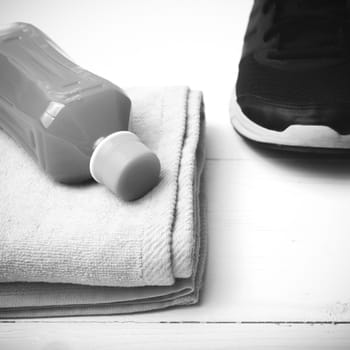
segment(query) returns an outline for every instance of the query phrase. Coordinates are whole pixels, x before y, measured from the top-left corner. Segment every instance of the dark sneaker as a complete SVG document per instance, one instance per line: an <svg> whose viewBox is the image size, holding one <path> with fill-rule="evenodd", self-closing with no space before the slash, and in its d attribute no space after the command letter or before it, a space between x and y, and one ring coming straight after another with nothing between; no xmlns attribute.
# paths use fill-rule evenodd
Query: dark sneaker
<svg viewBox="0 0 350 350"><path fill-rule="evenodd" d="M236 92L237 102L232 100L231 107L232 124L240 134L255 141L270 144L314 148L350 149L350 1L340 0L255 0L244 41L243 54L240 63Z"/></svg>

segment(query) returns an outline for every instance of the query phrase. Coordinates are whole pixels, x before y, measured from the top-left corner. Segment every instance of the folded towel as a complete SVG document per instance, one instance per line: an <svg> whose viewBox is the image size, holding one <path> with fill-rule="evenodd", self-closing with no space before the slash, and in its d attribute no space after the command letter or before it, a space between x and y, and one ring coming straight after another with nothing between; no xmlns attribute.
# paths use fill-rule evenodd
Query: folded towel
<svg viewBox="0 0 350 350"><path fill-rule="evenodd" d="M198 301L205 263L206 249L205 225L203 225L203 200L199 200L200 192L200 179L204 162L203 132L204 116L201 92L192 91L185 87L155 89L135 88L126 91L133 101L133 108L130 127L159 157L162 165L160 184L144 197L134 202L123 202L105 188L95 183L73 186L54 183L39 169L32 159L5 134L0 131L0 317L29 317L125 313L164 308L169 306L192 304Z"/></svg>

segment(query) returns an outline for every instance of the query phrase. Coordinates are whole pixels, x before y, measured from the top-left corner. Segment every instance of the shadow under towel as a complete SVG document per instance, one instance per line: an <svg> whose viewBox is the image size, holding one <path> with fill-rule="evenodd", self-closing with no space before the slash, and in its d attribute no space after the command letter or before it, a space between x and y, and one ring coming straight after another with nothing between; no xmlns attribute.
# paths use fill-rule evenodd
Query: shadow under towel
<svg viewBox="0 0 350 350"><path fill-rule="evenodd" d="M123 202L101 185L92 183L76 186L70 186L54 183L23 150L1 131L0 136L0 317L35 317L129 313L197 303L202 282L206 255L205 215L200 180L204 164L204 116L202 94L185 87L135 88L126 91L133 103L130 127L160 158L162 168L160 184L144 197L134 202Z"/></svg>

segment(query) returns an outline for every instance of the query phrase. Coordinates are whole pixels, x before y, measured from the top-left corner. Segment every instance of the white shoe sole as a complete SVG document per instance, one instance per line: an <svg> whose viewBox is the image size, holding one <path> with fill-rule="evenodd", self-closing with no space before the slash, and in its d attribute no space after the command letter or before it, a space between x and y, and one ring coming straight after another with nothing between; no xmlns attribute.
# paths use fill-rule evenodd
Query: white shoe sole
<svg viewBox="0 0 350 350"><path fill-rule="evenodd" d="M281 131L276 131L265 128L253 122L243 114L235 99L231 100L230 107L231 123L238 133L249 139L257 142L279 146L297 147L346 150L350 148L350 135L342 135L337 132L328 126L302 125L292 125Z"/></svg>

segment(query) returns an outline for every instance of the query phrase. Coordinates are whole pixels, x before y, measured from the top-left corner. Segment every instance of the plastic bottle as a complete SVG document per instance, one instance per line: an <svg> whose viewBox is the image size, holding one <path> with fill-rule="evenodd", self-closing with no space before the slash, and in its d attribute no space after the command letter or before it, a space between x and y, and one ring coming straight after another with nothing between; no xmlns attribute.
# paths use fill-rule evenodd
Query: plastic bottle
<svg viewBox="0 0 350 350"><path fill-rule="evenodd" d="M93 178L124 199L131 200L141 197L157 184L159 178L160 164L157 156L141 143L137 136L127 131L131 106L130 100L122 90L110 82L83 69L74 63L43 33L32 25L21 23L16 23L0 30L0 126L35 158L43 169L55 180L64 183L78 183Z"/></svg>

